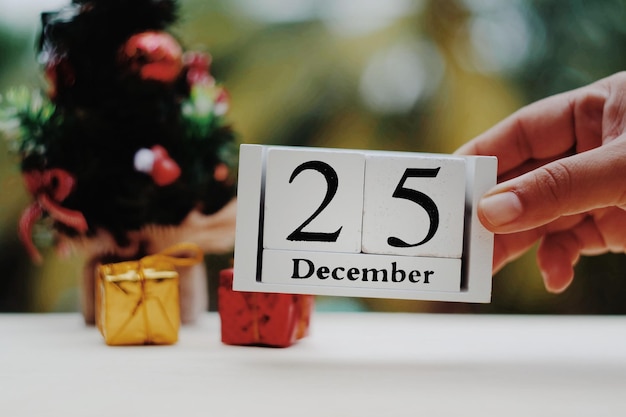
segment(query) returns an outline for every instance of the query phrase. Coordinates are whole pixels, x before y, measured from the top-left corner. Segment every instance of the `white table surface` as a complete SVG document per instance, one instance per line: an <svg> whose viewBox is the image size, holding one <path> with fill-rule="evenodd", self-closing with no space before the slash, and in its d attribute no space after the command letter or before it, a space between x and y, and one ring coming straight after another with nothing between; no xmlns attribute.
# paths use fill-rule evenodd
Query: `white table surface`
<svg viewBox="0 0 626 417"><path fill-rule="evenodd" d="M182 328L177 346L107 347L95 328L84 326L79 314L19 315L0 315L0 417L93 416L122 417L139 416L381 416L568 416L626 416L626 317L435 315L419 314L315 313L310 337L287 349L222 346L218 315L209 312L195 325Z"/></svg>

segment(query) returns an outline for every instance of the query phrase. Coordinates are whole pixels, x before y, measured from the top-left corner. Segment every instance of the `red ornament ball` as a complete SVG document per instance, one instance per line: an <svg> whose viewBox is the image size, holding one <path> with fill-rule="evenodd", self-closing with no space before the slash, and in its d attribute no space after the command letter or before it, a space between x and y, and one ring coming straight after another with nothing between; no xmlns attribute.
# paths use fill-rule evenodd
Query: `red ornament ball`
<svg viewBox="0 0 626 417"><path fill-rule="evenodd" d="M181 174L181 170L179 166L169 155L166 149L160 145L156 145L151 148L154 156L154 161L151 172L152 179L157 185L162 186L169 185L178 179Z"/></svg>
<svg viewBox="0 0 626 417"><path fill-rule="evenodd" d="M165 186L171 184L177 180L181 174L181 170L179 166L169 155L166 149L160 145L156 145L149 149L143 148L138 150L135 154L134 159L134 166L137 171L145 173L151 176L155 184L159 186Z"/></svg>
<svg viewBox="0 0 626 417"><path fill-rule="evenodd" d="M148 31L133 35L121 46L119 53L119 61L130 70L131 73L139 75L142 80L153 80L163 82L173 82L179 75L182 69L183 65L182 59L183 51L180 45L171 35L166 32L156 31Z"/></svg>
<svg viewBox="0 0 626 417"><path fill-rule="evenodd" d="M155 159L152 171L152 176L153 180L157 185L161 186L165 186L171 184L179 178L181 173L181 170L177 163L170 158L166 158L162 159Z"/></svg>

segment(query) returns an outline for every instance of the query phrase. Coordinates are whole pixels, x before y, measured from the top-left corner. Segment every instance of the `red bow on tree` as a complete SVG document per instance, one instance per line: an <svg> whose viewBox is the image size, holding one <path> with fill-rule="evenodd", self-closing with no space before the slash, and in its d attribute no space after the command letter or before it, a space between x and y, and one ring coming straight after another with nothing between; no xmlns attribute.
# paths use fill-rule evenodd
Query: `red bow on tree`
<svg viewBox="0 0 626 417"><path fill-rule="evenodd" d="M82 213L62 207L60 203L72 192L76 182L73 176L65 170L59 169L51 169L43 171L30 171L23 174L27 189L34 196L35 200L22 214L19 224L19 235L32 260L38 263L42 261L42 257L32 241L32 229L34 224L45 212L56 221L73 228L80 232L85 232L88 228L87 222Z"/></svg>

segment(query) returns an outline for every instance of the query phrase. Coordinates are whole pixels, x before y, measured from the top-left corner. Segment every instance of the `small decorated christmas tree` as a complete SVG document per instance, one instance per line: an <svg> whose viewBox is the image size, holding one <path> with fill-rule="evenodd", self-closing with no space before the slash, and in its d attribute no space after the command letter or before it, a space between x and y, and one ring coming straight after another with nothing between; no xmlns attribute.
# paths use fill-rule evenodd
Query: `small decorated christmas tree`
<svg viewBox="0 0 626 417"><path fill-rule="evenodd" d="M20 158L22 172L34 202L25 211L20 221L20 235L33 259L40 261L41 257L31 238L33 226L38 222L49 226L57 235L57 245L67 241L88 253L85 278L85 318L93 322L93 271L96 263L139 258L182 240L198 243L206 253L230 250L234 236L234 169L236 150L233 132L224 119L229 104L227 92L216 83L210 72L211 58L208 54L186 51L168 29L177 18L176 0L73 0L71 4L57 11L42 14L42 29L38 48L39 58L49 84L46 92L17 89L5 95L0 116L2 129ZM205 308L205 277L195 278L196 293L189 295L181 280L183 322L192 320L196 311Z"/></svg>

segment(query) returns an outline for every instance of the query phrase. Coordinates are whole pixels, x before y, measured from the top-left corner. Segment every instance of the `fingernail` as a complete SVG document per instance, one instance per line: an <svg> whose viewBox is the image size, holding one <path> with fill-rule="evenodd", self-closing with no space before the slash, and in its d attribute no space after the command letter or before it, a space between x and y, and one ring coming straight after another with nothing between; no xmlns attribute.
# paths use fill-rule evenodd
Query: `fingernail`
<svg viewBox="0 0 626 417"><path fill-rule="evenodd" d="M517 219L522 213L522 206L520 201L516 194L512 192L506 192L488 196L482 199L479 204L479 209L486 220L493 226L500 226L505 225Z"/></svg>

